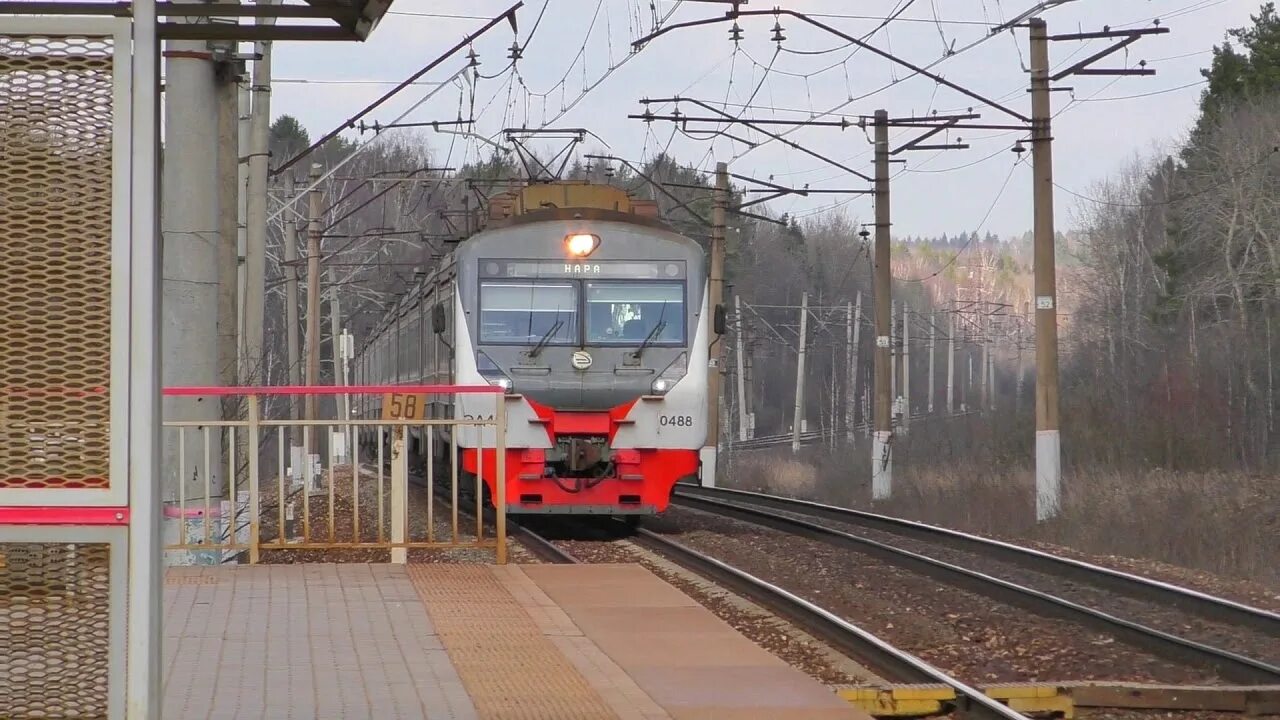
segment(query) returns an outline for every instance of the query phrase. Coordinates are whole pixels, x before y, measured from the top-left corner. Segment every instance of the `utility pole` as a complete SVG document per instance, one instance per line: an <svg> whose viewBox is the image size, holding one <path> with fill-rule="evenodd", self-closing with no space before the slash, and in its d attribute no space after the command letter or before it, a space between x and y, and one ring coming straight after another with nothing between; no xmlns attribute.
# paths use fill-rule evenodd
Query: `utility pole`
<svg viewBox="0 0 1280 720"><path fill-rule="evenodd" d="M804 398L804 386L807 337L808 295L806 291L802 296L802 300L799 331L799 340L792 436L792 453L798 452L800 447L800 438L804 414L803 406Z"/></svg>
<svg viewBox="0 0 1280 720"><path fill-rule="evenodd" d="M1020 413L1022 408L1022 403L1025 381L1025 366L1024 361L1025 355L1023 345L1024 334L1020 323L1017 339L1017 376L1015 392L1015 413ZM1030 311L1027 303L1024 304L1020 318L1024 323L1029 319Z"/></svg>
<svg viewBox="0 0 1280 720"><path fill-rule="evenodd" d="M334 378L333 382L335 386L346 386L345 378L342 371L344 351L342 347L341 326L341 311L338 290L337 274L334 266L330 264L327 268L328 281L330 290L329 297L329 308L332 370ZM342 418L344 423L349 421L350 415L345 395L335 397L335 414ZM342 454L350 453L350 447L345 447ZM334 441L331 433L329 442Z"/></svg>
<svg viewBox="0 0 1280 720"><path fill-rule="evenodd" d="M217 102L216 106L217 140L215 159L218 176L218 251L218 295L217 310L218 340L217 359L221 386L233 386L237 384L238 339L237 334L237 301L239 282L238 241L239 115L239 97L237 69L233 58L217 63ZM235 420L238 403L237 399L228 397L223 401L223 420Z"/></svg>
<svg viewBox="0 0 1280 720"><path fill-rule="evenodd" d="M988 367L990 359L990 317L984 313L982 317L982 351L980 361L981 405L984 410L989 406L991 390L988 380Z"/></svg>
<svg viewBox="0 0 1280 720"><path fill-rule="evenodd" d="M301 385L301 370L299 332L298 241L298 221L289 213L283 225L286 297L285 302L288 378L289 384L293 386ZM296 191L296 182L292 173L285 173L286 198L290 208ZM290 396L291 419L301 419L296 396Z"/></svg>
<svg viewBox="0 0 1280 720"><path fill-rule="evenodd" d="M738 428L738 440L743 441L748 440L748 413L746 399L745 364L744 351L744 338L745 322L742 315L740 297L735 295L735 309L736 327L735 331L736 351L735 355L736 365L736 372Z"/></svg>
<svg viewBox="0 0 1280 720"><path fill-rule="evenodd" d="M321 164L313 163L310 170L309 183L313 188L309 194L309 205L307 235L307 314L305 385L312 387L318 385L320 358L320 257L323 205L323 193L318 184L321 173ZM305 420L317 420L316 396L308 393L305 397ZM310 428L304 428L304 442L308 459L315 454L314 434ZM309 488L311 481L311 475L309 471L304 480Z"/></svg>
<svg viewBox="0 0 1280 720"><path fill-rule="evenodd" d="M245 305L246 299L246 278L245 255L247 244L247 211L248 161L242 154L247 152L250 145L251 90L248 82L237 81L237 145L238 149L237 168L237 231L236 235L237 261L236 327L237 349L237 380L244 384L248 376L246 365ZM247 80L247 71L241 75ZM241 437L236 440L241 444Z"/></svg>
<svg viewBox="0 0 1280 720"><path fill-rule="evenodd" d="M164 160L162 164L163 201L160 206L163 235L161 308L163 344L158 345L163 386L216 386L222 381L218 360L218 261L217 166L209 162L218 141L216 116L208 110L217 106L218 95L212 54L205 41L168 40L164 44ZM180 467L177 442L161 442L164 500L175 501L180 497L179 486L185 483L186 498L202 496L206 478L214 495L220 495L226 481L220 453L214 453L208 479L190 465ZM201 421L221 420L220 404L184 397L163 397L162 414L167 418ZM176 534L165 541L180 541Z"/></svg>
<svg viewBox="0 0 1280 720"><path fill-rule="evenodd" d="M888 115L886 110L877 110L874 122L875 168L874 194L875 200L875 255L874 278L876 343L875 358L875 391L874 432L872 447L872 500L881 500L890 498L892 485L891 362L891 320L890 209Z"/></svg>
<svg viewBox="0 0 1280 720"><path fill-rule="evenodd" d="M341 374L341 383L345 387L350 385L350 361L355 358L354 337L346 328L341 331L339 349L342 363ZM352 416L351 394L343 392L343 414L345 426L346 452L354 465L355 454L356 428L350 424Z"/></svg>
<svg viewBox="0 0 1280 720"><path fill-rule="evenodd" d="M902 316L902 393L903 399L902 408L903 412L902 431L904 435L908 433L911 413L910 355L909 349L910 343L910 320L908 304L904 300Z"/></svg>
<svg viewBox="0 0 1280 720"><path fill-rule="evenodd" d="M934 413L935 393L935 350L937 329L936 322L936 312L931 311L929 317L929 341L928 346L929 350L928 367L928 394L926 411L930 415Z"/></svg>
<svg viewBox="0 0 1280 720"><path fill-rule="evenodd" d="M898 357L899 353L895 340L899 336L897 325L897 303L890 300L890 328L889 332L890 342L890 363L891 367L890 382L890 396L892 405L891 416L896 414L898 391L899 363Z"/></svg>
<svg viewBox="0 0 1280 720"><path fill-rule="evenodd" d="M1061 446L1060 439L1054 209L1053 203L1051 83L1071 75L1111 76L1154 75L1155 71L1142 62L1138 68L1090 68L1093 64L1133 44L1145 36L1168 33L1170 28L1157 26L1147 28L1114 30L1107 28L1101 31L1049 36L1044 19L1032 17L1029 21L1032 110L1031 129L1033 169L1034 233L1034 284L1036 308L1036 507L1038 520L1049 520L1059 514L1061 502ZM1100 39L1117 40L1110 46L1050 76L1049 41L1090 41Z"/></svg>
<svg viewBox="0 0 1280 720"><path fill-rule="evenodd" d="M1036 495L1037 519L1043 521L1054 517L1060 512L1061 454L1059 422L1058 349L1056 303L1056 282L1052 162L1051 97L1047 26L1043 19L1030 19L1030 61L1031 67L1034 228L1034 287L1036 298Z"/></svg>
<svg viewBox="0 0 1280 720"><path fill-rule="evenodd" d="M988 342L993 346L987 357L987 383L990 389L989 396L989 409L994 412L997 408L997 395L998 389L996 383L995 364L996 366L996 354L999 348L995 344L993 339Z"/></svg>
<svg viewBox="0 0 1280 720"><path fill-rule="evenodd" d="M707 435L703 453L702 483L713 488L717 483L718 455L721 415L723 364L723 349L722 336L713 331L710 335L709 359L711 366L708 381L708 402ZM727 163L717 163L711 233L711 260L709 278L709 311L714 319L717 310L723 303L724 265L725 255L726 215L729 203L729 183Z"/></svg>
<svg viewBox="0 0 1280 720"><path fill-rule="evenodd" d="M253 66L248 154L248 177L246 214L244 332L245 336L244 349L247 384L254 386L266 383L266 369L264 365L265 272L267 235L267 188L269 152L272 42L260 40L256 45L257 58ZM295 271L293 267L286 267L286 275Z"/></svg>
<svg viewBox="0 0 1280 720"><path fill-rule="evenodd" d="M218 281L217 302L217 358L220 386L237 386L240 355L238 302L240 285L239 244L239 184L240 174L239 151L239 67L235 55L236 43L232 42L221 48L222 59L216 63L217 99L216 108L217 143L213 157L217 170L217 236ZM221 440L221 452L228 482L238 484L240 451L246 448L244 433L231 434L218 430L217 435ZM229 421L238 419L241 411L241 398L225 395L221 400L222 420Z"/></svg>
<svg viewBox="0 0 1280 720"><path fill-rule="evenodd" d="M859 398L857 381L858 377L858 354L862 304L862 294L859 290L856 294L856 302L847 306L847 342L846 365L847 369L846 426L846 435L848 440L851 444L854 439L857 420L857 406Z"/></svg>
<svg viewBox="0 0 1280 720"><path fill-rule="evenodd" d="M946 415L955 414L956 407L954 402L955 376L955 363L956 307L953 299L951 311L949 315L948 347L947 368L946 397Z"/></svg>

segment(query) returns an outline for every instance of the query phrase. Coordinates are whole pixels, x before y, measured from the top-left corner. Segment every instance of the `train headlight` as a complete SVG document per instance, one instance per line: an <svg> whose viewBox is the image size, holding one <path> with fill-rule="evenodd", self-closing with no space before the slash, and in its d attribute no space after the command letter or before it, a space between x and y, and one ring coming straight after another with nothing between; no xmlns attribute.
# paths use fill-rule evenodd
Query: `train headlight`
<svg viewBox="0 0 1280 720"><path fill-rule="evenodd" d="M504 377L488 378L490 384L501 388L505 391L510 391L512 387L512 382L508 377L502 376Z"/></svg>
<svg viewBox="0 0 1280 720"><path fill-rule="evenodd" d="M575 233L567 236L565 240L565 246L568 253L575 257L586 257L595 251L598 247L600 243L600 239L597 235L586 233Z"/></svg>
<svg viewBox="0 0 1280 720"><path fill-rule="evenodd" d="M651 390L654 395L664 395L672 389L687 373L687 353L682 353L651 382Z"/></svg>

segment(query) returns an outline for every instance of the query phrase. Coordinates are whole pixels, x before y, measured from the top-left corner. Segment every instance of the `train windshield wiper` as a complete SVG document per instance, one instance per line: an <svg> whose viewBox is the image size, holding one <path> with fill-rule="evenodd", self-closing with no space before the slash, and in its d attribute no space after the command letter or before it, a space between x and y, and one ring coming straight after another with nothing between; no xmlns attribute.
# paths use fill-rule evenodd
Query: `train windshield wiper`
<svg viewBox="0 0 1280 720"><path fill-rule="evenodd" d="M563 327L564 323L557 315L556 321L542 337L539 341L530 351L528 355L531 358L536 358L542 350L549 342L554 335Z"/></svg>
<svg viewBox="0 0 1280 720"><path fill-rule="evenodd" d="M667 301L664 301L657 322L634 353L635 360L639 360L643 352L656 337L660 335L667 325L663 319L667 305Z"/></svg>

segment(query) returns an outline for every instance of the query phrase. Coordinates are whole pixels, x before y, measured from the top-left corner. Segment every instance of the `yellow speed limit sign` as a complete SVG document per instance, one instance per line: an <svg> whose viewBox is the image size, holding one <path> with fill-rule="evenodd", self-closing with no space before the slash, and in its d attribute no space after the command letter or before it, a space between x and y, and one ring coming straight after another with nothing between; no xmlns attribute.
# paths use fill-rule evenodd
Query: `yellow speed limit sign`
<svg viewBox="0 0 1280 720"><path fill-rule="evenodd" d="M426 395L418 394L386 393L383 398L382 409L382 420L426 420Z"/></svg>

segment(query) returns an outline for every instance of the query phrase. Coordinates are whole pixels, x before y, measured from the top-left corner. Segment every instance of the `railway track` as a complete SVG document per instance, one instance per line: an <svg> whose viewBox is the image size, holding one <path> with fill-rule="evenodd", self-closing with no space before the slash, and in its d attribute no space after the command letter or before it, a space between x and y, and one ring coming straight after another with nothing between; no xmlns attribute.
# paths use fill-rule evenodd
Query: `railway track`
<svg viewBox="0 0 1280 720"><path fill-rule="evenodd" d="M1059 573L1079 582L1092 582L1111 591L1174 607L1280 638L1280 617L1268 612L1190 590L1005 543L890 517L749 492L703 488L680 488L673 499L676 504L860 552L889 563L1038 614L1057 617L1094 628L1170 660L1189 666L1212 668L1226 679L1248 683L1280 683L1280 666L1166 632L1045 592L923 554L817 523L796 515L825 519L899 535L956 545L978 554L986 552L1025 567L1035 562L1037 571Z"/></svg>
<svg viewBox="0 0 1280 720"><path fill-rule="evenodd" d="M988 720L1026 720L1026 717L970 686L808 600L722 561L643 528L635 529L618 522L616 528L593 528L589 534L604 540L628 540L754 602L769 612L788 621L893 682L939 684L951 688L957 700L954 710ZM532 551L552 562L577 562L577 559L537 532L522 526L518 534ZM566 534L579 537L584 533L578 528Z"/></svg>

